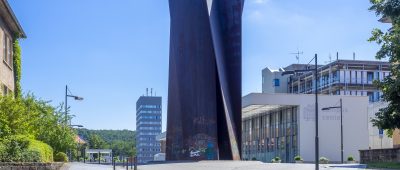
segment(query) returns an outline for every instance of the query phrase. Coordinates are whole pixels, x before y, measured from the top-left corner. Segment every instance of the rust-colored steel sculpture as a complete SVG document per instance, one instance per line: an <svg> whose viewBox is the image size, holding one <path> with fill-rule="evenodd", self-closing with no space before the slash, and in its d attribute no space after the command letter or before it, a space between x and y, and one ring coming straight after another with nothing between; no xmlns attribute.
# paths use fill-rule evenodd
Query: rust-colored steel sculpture
<svg viewBox="0 0 400 170"><path fill-rule="evenodd" d="M244 0L169 0L171 20L170 41L169 83L166 156L166 160L240 160L241 150L241 35L241 22Z"/></svg>

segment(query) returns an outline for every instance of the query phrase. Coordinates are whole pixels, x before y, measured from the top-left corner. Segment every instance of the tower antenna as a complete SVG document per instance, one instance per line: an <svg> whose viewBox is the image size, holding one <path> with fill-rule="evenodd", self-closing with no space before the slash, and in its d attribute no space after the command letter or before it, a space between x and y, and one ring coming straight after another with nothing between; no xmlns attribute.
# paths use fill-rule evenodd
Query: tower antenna
<svg viewBox="0 0 400 170"><path fill-rule="evenodd" d="M291 53L289 54L295 55L298 65L299 63L300 55L303 55L303 51L300 52L298 48L297 47L297 52L293 53Z"/></svg>

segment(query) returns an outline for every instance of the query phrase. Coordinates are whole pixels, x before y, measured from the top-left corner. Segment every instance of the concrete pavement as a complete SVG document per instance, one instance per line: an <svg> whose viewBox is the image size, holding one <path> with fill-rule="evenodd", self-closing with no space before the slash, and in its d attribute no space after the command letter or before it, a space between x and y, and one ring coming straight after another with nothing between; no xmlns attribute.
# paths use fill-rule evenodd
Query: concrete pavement
<svg viewBox="0 0 400 170"><path fill-rule="evenodd" d="M142 165L138 167L138 170L313 170L316 166L313 164L301 164L279 163L281 164L264 163L256 161L199 161L201 162L175 163L156 164L150 165ZM365 168L335 167L331 167L331 165L320 165L320 170L352 170L363 169ZM347 167L349 165L342 165ZM341 166L341 165L334 165L337 166Z"/></svg>
<svg viewBox="0 0 400 170"><path fill-rule="evenodd" d="M198 162L192 162L170 163L155 164L143 165L139 165L137 170L313 170L316 166L313 164L302 164L280 163L281 164L264 163L257 161L200 161ZM61 170L111 170L114 168L110 165L86 164L82 163L67 163ZM321 170L360 170L365 169L358 165L354 165L350 168L351 165L342 165L337 164L333 165L328 165L324 164L319 166ZM115 168L118 170L122 170L127 169L120 166ZM346 166L342 168L341 166Z"/></svg>
<svg viewBox="0 0 400 170"><path fill-rule="evenodd" d="M62 170L113 170L113 167L111 165L107 165L91 164L80 163L76 162L71 162L73 163L68 163L64 165L61 169ZM118 166L117 165L116 170L122 170L127 169L120 166ZM130 170L130 167L129 168Z"/></svg>

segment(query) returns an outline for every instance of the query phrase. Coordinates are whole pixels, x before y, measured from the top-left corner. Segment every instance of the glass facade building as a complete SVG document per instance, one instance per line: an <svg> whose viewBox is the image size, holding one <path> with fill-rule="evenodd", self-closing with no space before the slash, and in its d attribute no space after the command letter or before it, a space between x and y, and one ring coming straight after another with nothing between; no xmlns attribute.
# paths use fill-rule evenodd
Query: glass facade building
<svg viewBox="0 0 400 170"><path fill-rule="evenodd" d="M373 81L381 81L386 77L390 75L389 62L381 61L346 60L337 60L325 65L318 66L318 82L317 86L320 94L335 95L369 96L369 102L376 102L381 101L382 91L373 85ZM268 68L264 69L262 77L263 77L263 92L274 93L310 94L314 93L315 89L315 84L313 72L298 73L294 75L281 75L282 72L293 70L304 70L311 69L309 65L303 64L293 64L291 65L279 70L272 70ZM277 84L276 80L280 80L281 82Z"/></svg>
<svg viewBox="0 0 400 170"><path fill-rule="evenodd" d="M146 163L153 160L154 155L160 152L160 143L156 140L156 136L161 133L162 108L161 101L162 101L161 97L151 96L141 96L138 100L136 104L136 140L137 158L139 163Z"/></svg>
<svg viewBox="0 0 400 170"><path fill-rule="evenodd" d="M273 110L268 112L262 113L243 119L242 125L243 131L242 137L243 159L248 160L254 160L254 159L265 162L270 162L272 158L278 157L282 158L282 162L294 162L294 157L299 153L298 146L298 106L292 106Z"/></svg>

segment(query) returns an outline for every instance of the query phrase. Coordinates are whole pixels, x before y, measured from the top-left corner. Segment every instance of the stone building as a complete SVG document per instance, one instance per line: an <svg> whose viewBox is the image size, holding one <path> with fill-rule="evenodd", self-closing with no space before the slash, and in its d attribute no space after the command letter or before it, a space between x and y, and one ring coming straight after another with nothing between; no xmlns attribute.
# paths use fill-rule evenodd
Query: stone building
<svg viewBox="0 0 400 170"><path fill-rule="evenodd" d="M15 81L13 61L13 43L16 39L21 38L25 38L26 36L22 28L14 14L10 6L6 0L0 0L0 60L2 60L0 67L0 85L1 91L0 89L1 94L10 94L14 92L15 86Z"/></svg>

